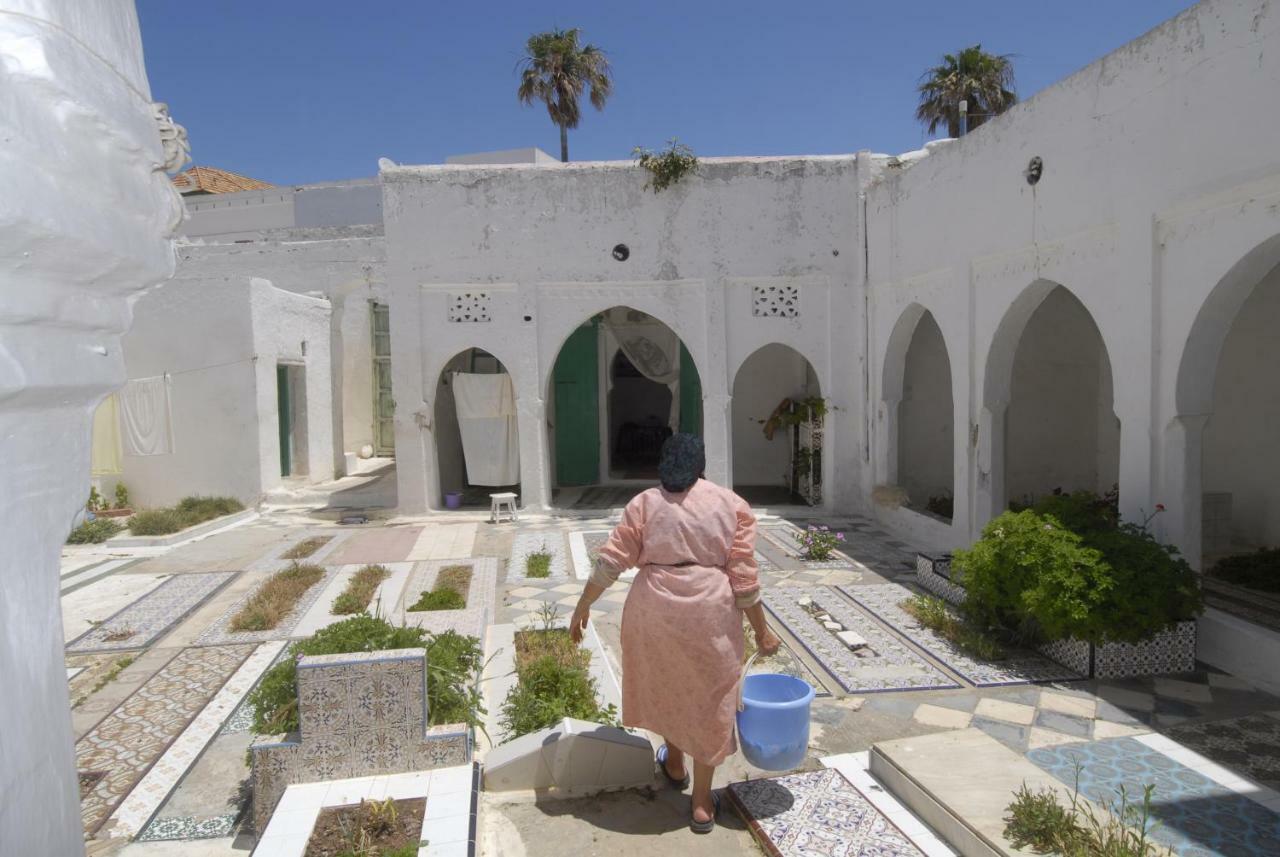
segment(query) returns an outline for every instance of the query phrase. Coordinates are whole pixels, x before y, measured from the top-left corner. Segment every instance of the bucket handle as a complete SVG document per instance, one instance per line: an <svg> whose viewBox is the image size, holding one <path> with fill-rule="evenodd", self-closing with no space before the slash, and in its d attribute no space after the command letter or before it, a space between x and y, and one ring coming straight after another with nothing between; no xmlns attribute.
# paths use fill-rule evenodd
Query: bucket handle
<svg viewBox="0 0 1280 857"><path fill-rule="evenodd" d="M742 712L744 709L743 695L745 686L745 679L750 668L760 653L758 648L748 659L744 664L738 685L738 690L737 711Z"/></svg>

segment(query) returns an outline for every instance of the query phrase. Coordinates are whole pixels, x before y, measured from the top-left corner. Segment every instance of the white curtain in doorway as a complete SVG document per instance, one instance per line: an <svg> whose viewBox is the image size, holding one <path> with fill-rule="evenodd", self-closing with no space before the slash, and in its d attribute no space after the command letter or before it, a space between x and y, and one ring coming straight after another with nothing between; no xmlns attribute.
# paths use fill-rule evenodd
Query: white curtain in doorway
<svg viewBox="0 0 1280 857"><path fill-rule="evenodd" d="M167 455L173 452L170 405L170 380L168 375L126 381L119 395L120 418L125 454L135 456Z"/></svg>
<svg viewBox="0 0 1280 857"><path fill-rule="evenodd" d="M520 482L519 446L514 388L509 373L483 374L454 373L452 377L454 397L468 480L474 486L509 486Z"/></svg>
<svg viewBox="0 0 1280 857"><path fill-rule="evenodd" d="M603 317L605 330L610 338L615 341L632 365L648 380L667 386L671 394L669 425L673 432L678 432L680 424L679 390L680 372L680 339L670 328L656 319L641 313L619 308L605 313ZM613 348L606 348L606 354L613 354Z"/></svg>

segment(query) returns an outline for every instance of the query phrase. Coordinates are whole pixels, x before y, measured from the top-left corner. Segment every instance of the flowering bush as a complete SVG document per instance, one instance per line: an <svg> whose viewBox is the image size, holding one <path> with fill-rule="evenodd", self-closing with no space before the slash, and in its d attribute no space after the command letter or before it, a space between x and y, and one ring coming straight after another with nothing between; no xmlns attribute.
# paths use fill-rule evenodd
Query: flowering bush
<svg viewBox="0 0 1280 857"><path fill-rule="evenodd" d="M810 525L799 537L799 541L804 550L803 559L815 561L824 561L830 558L833 553L845 539L844 534L840 532L831 532L829 527Z"/></svg>

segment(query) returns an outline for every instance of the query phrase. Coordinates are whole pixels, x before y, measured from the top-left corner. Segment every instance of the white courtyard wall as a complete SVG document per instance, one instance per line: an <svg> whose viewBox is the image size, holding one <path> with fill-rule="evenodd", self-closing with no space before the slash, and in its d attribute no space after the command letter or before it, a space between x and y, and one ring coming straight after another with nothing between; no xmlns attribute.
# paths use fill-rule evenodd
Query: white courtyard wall
<svg viewBox="0 0 1280 857"><path fill-rule="evenodd" d="M698 366L703 388L709 477L726 482L732 475L730 426L732 378L749 355L770 342L790 345L811 361L824 392L838 409L828 419L827 504L855 504L856 481L833 482L831 474L858 468L863 375L860 306L851 293L860 276L861 248L856 229L857 168L853 158L707 159L693 176L658 194L645 187L648 174L631 163L466 167L386 167L382 174L392 308L393 378L398 406L395 420L401 509L416 512L440 503L432 429L436 383L444 362L466 347L480 347L495 355L511 372L518 397L524 504L542 508L550 502L551 477L546 420L550 375L562 343L578 324L608 307L627 305L658 318L678 333ZM793 317L753 314L753 296L781 289L799 296ZM450 304L480 293L489 322L449 322ZM610 250L621 242L631 249L628 261L615 261Z"/></svg>
<svg viewBox="0 0 1280 857"><path fill-rule="evenodd" d="M888 462L896 434L895 393L882 385L903 359L893 332L904 314L928 308L939 322L951 357L956 414L956 518L944 531L910 522L911 512L878 513L899 530L927 532L953 545L966 544L1003 505L1012 357L1027 319L1056 283L1080 299L1099 329L1110 359L1116 415L1123 427L1117 455L1122 512L1133 520L1162 502L1169 510L1155 521L1156 532L1199 561L1201 429L1213 407L1213 378L1224 334L1253 287L1280 259L1280 113L1242 107L1272 101L1280 70L1276 3L1208 0L1027 101L960 140L937 146L905 167L892 161L867 191L872 373L876 409L872 479L879 483L894 475ZM1023 174L1034 156L1043 159L1043 177L1033 187Z"/></svg>
<svg viewBox="0 0 1280 857"><path fill-rule="evenodd" d="M333 408L330 355L330 305L327 299L297 294L276 288L267 280L255 278L248 283L255 357L257 429L261 491L265 493L281 484L277 365L302 366L305 371L305 423L300 429L305 437L306 452L304 481L314 483L332 480L334 476Z"/></svg>
<svg viewBox="0 0 1280 857"><path fill-rule="evenodd" d="M7 699L0 710L0 853L80 855L84 849L65 672L58 585L59 550L83 504L88 491L91 415L98 402L125 379L119 339L130 323L130 297L173 273L171 236L181 219L181 204L161 166L166 160L153 111L134 6L125 0L0 0L0 139L0 314L0 537L6 547L0 560L3 596L0 600L0 683Z"/></svg>
<svg viewBox="0 0 1280 857"><path fill-rule="evenodd" d="M169 374L172 454L141 456L123 455L121 480L129 488L131 503L140 508L167 506L188 495L232 496L248 504L257 502L262 488L259 472L261 449L256 441L261 414L256 403L255 350L247 281L212 283L173 280L143 297L135 306L133 326L124 341L125 362L130 380ZM105 486L108 497L112 486Z"/></svg>

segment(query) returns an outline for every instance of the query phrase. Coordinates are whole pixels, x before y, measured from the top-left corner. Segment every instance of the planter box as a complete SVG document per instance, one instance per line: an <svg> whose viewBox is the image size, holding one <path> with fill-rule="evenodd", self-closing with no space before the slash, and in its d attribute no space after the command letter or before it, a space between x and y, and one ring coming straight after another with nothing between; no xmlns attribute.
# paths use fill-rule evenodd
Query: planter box
<svg viewBox="0 0 1280 857"><path fill-rule="evenodd" d="M105 544L115 547L160 547L171 546L195 537L207 534L226 526L258 517L258 512L253 509L244 509L173 533L159 536L136 536L126 531L111 538Z"/></svg>
<svg viewBox="0 0 1280 857"><path fill-rule="evenodd" d="M1096 678L1122 678L1190 672L1195 669L1197 624L1195 619L1177 623L1174 627L1140 643L1108 643L1097 646L1074 639L1057 641L1038 647L1042 654L1086 676Z"/></svg>
<svg viewBox="0 0 1280 857"><path fill-rule="evenodd" d="M928 591L955 605L959 605L964 601L966 593L963 587L951 579L951 554L930 555L916 553L916 574L917 582Z"/></svg>
<svg viewBox="0 0 1280 857"><path fill-rule="evenodd" d="M130 508L124 508L122 509L111 509L99 510L94 512L95 517L100 518L118 518L130 516L134 514L134 510Z"/></svg>

